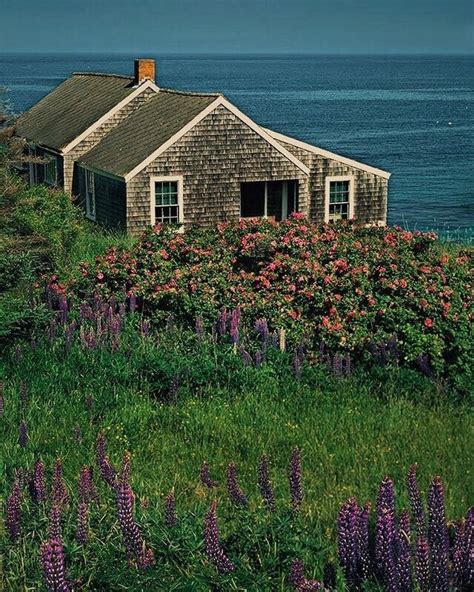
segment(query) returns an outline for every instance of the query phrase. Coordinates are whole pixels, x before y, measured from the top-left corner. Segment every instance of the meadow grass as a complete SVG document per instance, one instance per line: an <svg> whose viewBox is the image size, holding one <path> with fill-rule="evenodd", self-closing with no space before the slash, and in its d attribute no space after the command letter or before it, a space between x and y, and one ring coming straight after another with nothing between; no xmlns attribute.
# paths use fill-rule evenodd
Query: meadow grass
<svg viewBox="0 0 474 592"><path fill-rule="evenodd" d="M200 524L213 496L220 498L221 530L238 568L235 576L227 576L223 590L284 590L289 558L300 549L314 575L321 578L324 561L336 558L335 531L338 507L352 495L362 502L375 499L381 478L388 473L396 482L399 508L408 506L404 485L407 468L416 461L423 491L434 474L444 476L448 520L462 516L473 497L472 461L474 457L471 411L467 403L450 399L432 382L406 370L385 368L370 375L356 372L352 379L336 379L322 366L304 367L300 381L293 378L288 360L276 352L274 359L258 368L245 367L229 348L193 346L193 336L163 335L161 341L125 339L117 353L106 348L89 351L74 345L67 354L61 343L51 345L43 341L33 352L26 347L18 360L13 355L4 368L5 411L2 419L3 499L16 467L30 467L39 456L46 462L49 475L55 458L62 457L68 489L75 492L80 466L94 463L94 444L100 429L106 432L111 460L117 467L125 449L132 453L132 485L140 503L149 507L139 511L146 537L162 562L148 575L128 570L110 499L91 517L93 543L85 554L66 540L68 554L80 576L89 578L89 589L120 589L119 582L131 590L140 590L158 578L182 583L175 589L208 590L221 579L205 566L202 556ZM278 519L243 519L228 501L225 488L225 467L231 459L237 463L239 479L253 509L262 511L255 473L261 453L268 453L278 505L283 511ZM10 589L22 589L38 580L37 558L32 556L33 540L44 538L45 516L34 523L37 532L24 540L24 550L8 549L4 577ZM284 516L289 504L286 470L292 447L299 446L303 457L304 503L298 527ZM162 527L163 498L172 487L184 522L174 538ZM162 370L174 363L183 377L176 402L160 401L170 382ZM208 460L212 476L220 482L218 491L210 493L199 483L199 470L203 461ZM28 422L30 439L25 450L18 445L18 426L22 417ZM21 381L28 385L28 403L24 409L19 399ZM247 554L254 556L260 545L263 558L260 565L248 565ZM74 512L68 514L69 540L74 536ZM81 426L81 443L75 440L74 427ZM92 410L86 406L85 396L93 395Z"/></svg>

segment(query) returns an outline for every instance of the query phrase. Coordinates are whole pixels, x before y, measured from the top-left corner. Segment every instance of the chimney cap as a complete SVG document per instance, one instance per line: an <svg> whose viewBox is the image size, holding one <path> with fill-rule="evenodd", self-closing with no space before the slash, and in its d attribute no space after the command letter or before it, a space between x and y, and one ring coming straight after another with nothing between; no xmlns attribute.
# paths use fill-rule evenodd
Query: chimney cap
<svg viewBox="0 0 474 592"><path fill-rule="evenodd" d="M146 80L150 80L155 83L155 73L156 71L155 60L151 58L139 58L134 61L135 71L135 84L138 85Z"/></svg>

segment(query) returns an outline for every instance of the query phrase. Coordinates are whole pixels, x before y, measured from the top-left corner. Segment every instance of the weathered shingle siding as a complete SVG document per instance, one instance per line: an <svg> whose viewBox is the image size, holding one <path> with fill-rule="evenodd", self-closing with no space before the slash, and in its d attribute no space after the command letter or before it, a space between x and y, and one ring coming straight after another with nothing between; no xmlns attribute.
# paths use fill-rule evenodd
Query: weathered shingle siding
<svg viewBox="0 0 474 592"><path fill-rule="evenodd" d="M354 177L354 215L358 222L365 224L387 222L388 179L383 177L346 164L334 159L324 157L288 143L280 142L289 151L310 168L310 218L317 222L324 222L325 208L325 194L326 176L337 176L350 175Z"/></svg>
<svg viewBox="0 0 474 592"><path fill-rule="evenodd" d="M44 158L52 157L56 158L57 164L57 178L56 187L62 188L63 184L63 158L62 156L43 147L37 146L35 149L35 154L37 157ZM39 184L44 182L44 164L40 163L35 163L36 173L36 183Z"/></svg>
<svg viewBox="0 0 474 592"><path fill-rule="evenodd" d="M148 100L155 92L153 89L147 88L139 95L133 99L126 105L108 119L64 156L64 187L67 192L72 193L73 189L74 162L91 149L113 129Z"/></svg>
<svg viewBox="0 0 474 592"><path fill-rule="evenodd" d="M126 226L126 186L124 181L96 173L94 173L96 216L96 222L107 228L121 230L125 230ZM85 202L86 191L85 182L85 170L81 166L76 168L74 178L74 189L77 197L75 203L86 211Z"/></svg>
<svg viewBox="0 0 474 592"><path fill-rule="evenodd" d="M283 180L299 180L299 209L306 212L309 206L308 193L308 177L304 172L221 104L154 161L127 183L127 231L138 233L150 224L151 199L150 192L150 176L183 175L184 225L198 224L207 225L226 220L237 220L240 216L240 183L248 181Z"/></svg>

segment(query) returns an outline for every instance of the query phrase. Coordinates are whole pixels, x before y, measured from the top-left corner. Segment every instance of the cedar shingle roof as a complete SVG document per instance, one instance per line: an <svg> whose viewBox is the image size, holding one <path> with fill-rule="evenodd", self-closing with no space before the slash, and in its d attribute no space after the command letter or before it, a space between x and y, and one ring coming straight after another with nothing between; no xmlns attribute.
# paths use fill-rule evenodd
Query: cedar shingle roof
<svg viewBox="0 0 474 592"><path fill-rule="evenodd" d="M125 76L104 74L75 73L25 113L19 117L16 124L17 134L35 143L59 150L67 145L121 101L134 91L134 78Z"/></svg>
<svg viewBox="0 0 474 592"><path fill-rule="evenodd" d="M194 118L220 95L191 93L161 89L156 95L151 98L110 132L94 147L79 159L84 164L120 176L124 176L142 162Z"/></svg>

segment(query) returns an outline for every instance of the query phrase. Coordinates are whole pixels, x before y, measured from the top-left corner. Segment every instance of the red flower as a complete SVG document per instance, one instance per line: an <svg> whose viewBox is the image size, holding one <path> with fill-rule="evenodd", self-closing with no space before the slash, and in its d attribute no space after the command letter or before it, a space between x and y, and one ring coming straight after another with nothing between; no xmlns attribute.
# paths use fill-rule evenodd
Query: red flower
<svg viewBox="0 0 474 592"><path fill-rule="evenodd" d="M424 326L428 328L432 328L434 324L434 321L431 319L430 318L426 318L424 321Z"/></svg>

